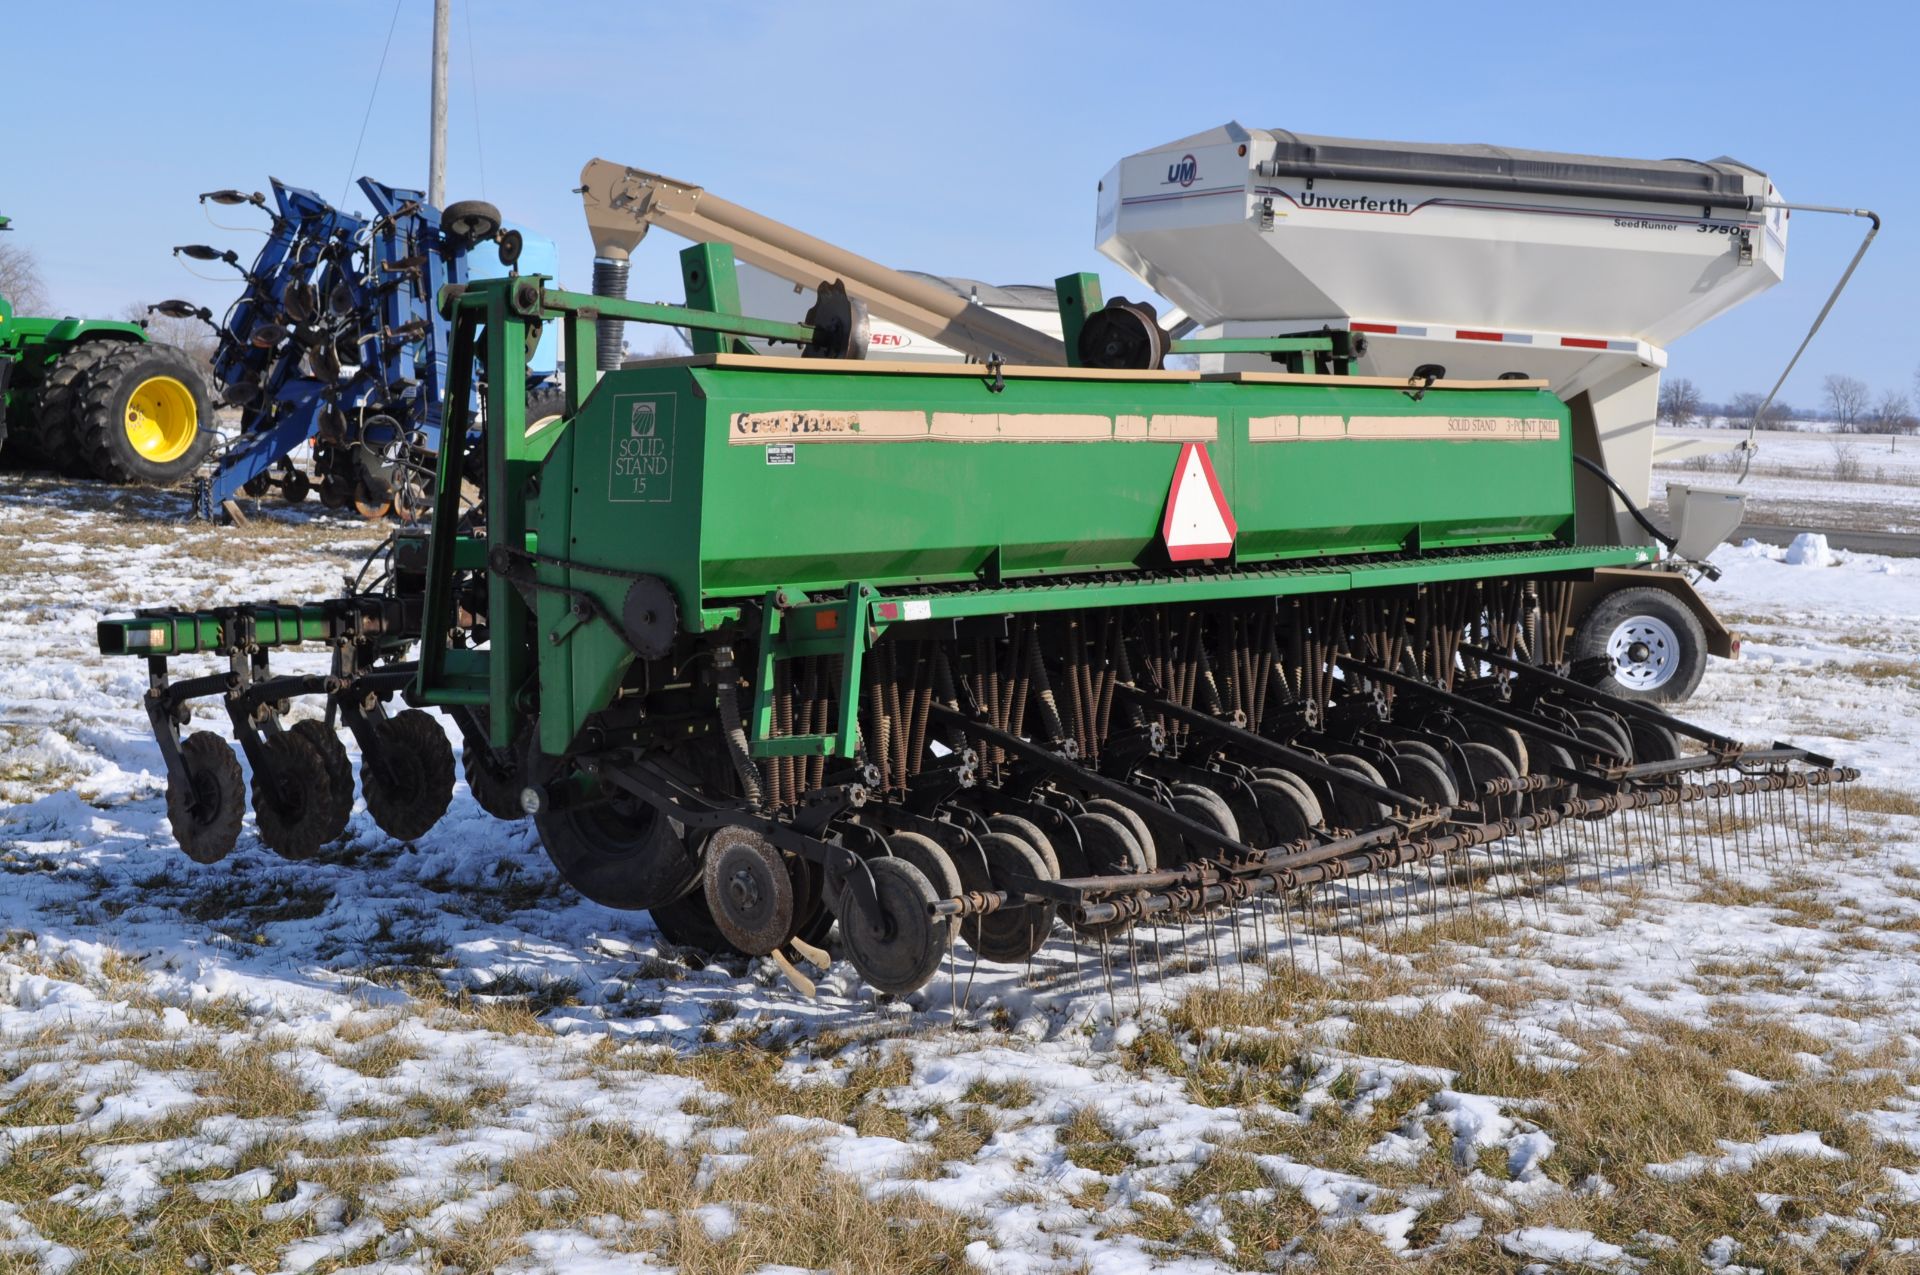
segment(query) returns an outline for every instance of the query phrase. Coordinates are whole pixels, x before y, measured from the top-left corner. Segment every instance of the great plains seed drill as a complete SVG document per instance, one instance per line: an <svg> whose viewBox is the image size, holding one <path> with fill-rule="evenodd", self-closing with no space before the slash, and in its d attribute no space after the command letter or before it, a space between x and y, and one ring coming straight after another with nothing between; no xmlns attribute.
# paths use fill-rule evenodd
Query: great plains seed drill
<svg viewBox="0 0 1920 1275"><path fill-rule="evenodd" d="M355 734L369 813L396 838L420 837L449 805L454 759L431 708L459 723L474 796L502 818L529 813L559 873L593 901L650 912L669 939L788 960L822 942L837 917L845 953L876 990L903 995L927 983L957 942L985 962L1026 962L1061 925L1089 943L1124 942L1131 927L1252 905L1292 912L1348 882L1457 871L1499 853L1542 869L1606 821L1645 827L1795 813L1815 822L1850 771L1795 747L1746 745L1567 676L1574 590L1596 570L1641 562L1651 550L1578 539L1570 409L1541 382L1358 376L1341 335L1230 339L1231 349L1298 357L1304 370L1180 371L1091 367L1141 328L1123 302L1087 314L1084 277L1060 281L1067 366L867 361L861 305L832 280L799 325L738 314L731 247L707 243L682 254L687 307L564 292L535 275L478 281L443 294L453 333L447 424L431 527L394 538L377 588L311 603L150 612L98 626L103 652L146 657L173 829L189 856L210 863L234 848L246 798L234 750L211 731L181 736L193 700L219 701L249 760L259 837L286 857L310 857L346 825L354 770L332 723ZM523 395L527 340L537 324L560 329L569 376L561 419L531 422ZM692 332L693 356L599 367L597 335L605 322L669 324ZM308 642L331 649L327 674L278 674L272 653ZM478 466L466 456L475 357L487 369ZM222 662L216 672L175 680L173 658L201 653ZM322 697L328 722L286 720L298 696ZM792 342L803 358L744 353L746 339ZM463 507L461 474L477 474L478 507Z"/></svg>

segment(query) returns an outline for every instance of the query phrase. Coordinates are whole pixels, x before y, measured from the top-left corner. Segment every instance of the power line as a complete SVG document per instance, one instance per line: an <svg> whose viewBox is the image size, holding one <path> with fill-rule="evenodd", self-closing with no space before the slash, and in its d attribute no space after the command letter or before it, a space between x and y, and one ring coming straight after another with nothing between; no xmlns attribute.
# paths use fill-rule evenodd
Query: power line
<svg viewBox="0 0 1920 1275"><path fill-rule="evenodd" d="M379 63L360 131L342 188L339 205L344 206L370 119L374 107L403 0L396 0L392 17Z"/></svg>
<svg viewBox="0 0 1920 1275"><path fill-rule="evenodd" d="M484 160L484 136L481 128L477 89L478 73L474 52L471 14L473 5L471 0L463 6L463 14L469 51L469 81L472 105L473 127L479 171L481 197L486 198L487 188Z"/></svg>

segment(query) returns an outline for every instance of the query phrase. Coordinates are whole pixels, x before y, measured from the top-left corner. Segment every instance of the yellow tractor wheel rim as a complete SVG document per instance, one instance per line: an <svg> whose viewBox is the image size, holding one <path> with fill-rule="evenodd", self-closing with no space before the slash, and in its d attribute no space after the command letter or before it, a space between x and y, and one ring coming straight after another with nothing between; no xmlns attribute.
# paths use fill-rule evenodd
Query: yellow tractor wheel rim
<svg viewBox="0 0 1920 1275"><path fill-rule="evenodd" d="M174 460L186 453L195 441L198 431L197 407L191 390L177 378L163 375L149 378L136 387L125 407L125 433L134 450L148 461L162 463Z"/></svg>

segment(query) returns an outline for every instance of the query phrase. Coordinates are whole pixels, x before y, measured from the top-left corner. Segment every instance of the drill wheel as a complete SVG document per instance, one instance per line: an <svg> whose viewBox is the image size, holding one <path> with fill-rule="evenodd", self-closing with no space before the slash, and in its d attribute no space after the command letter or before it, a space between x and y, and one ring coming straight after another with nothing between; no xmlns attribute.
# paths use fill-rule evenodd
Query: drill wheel
<svg viewBox="0 0 1920 1275"><path fill-rule="evenodd" d="M1147 871L1145 854L1126 825L1110 816L1096 812L1085 812L1072 817L1071 821L1080 836L1086 860L1086 875L1097 876L1122 875ZM1131 919L1117 919L1109 922L1080 925L1075 927L1078 934L1101 941L1116 940L1133 926Z"/></svg>
<svg viewBox="0 0 1920 1275"><path fill-rule="evenodd" d="M954 860L939 844L923 834L908 832L890 834L885 840L890 853L915 867L926 878L940 898L956 898L967 888L982 889L989 888L984 881L968 883ZM959 920L955 917L950 924L957 931Z"/></svg>
<svg viewBox="0 0 1920 1275"><path fill-rule="evenodd" d="M680 899L648 909L648 914L661 938L672 947L693 949L706 956L729 955L746 955L733 946L721 930L709 908L703 888L697 886Z"/></svg>
<svg viewBox="0 0 1920 1275"><path fill-rule="evenodd" d="M462 750L462 771L471 794L478 805L495 818L508 821L520 820L526 817L519 798L524 785L517 767L503 766L495 759L490 748L464 743Z"/></svg>
<svg viewBox="0 0 1920 1275"><path fill-rule="evenodd" d="M344 833L350 820L354 791L352 762L336 732L320 720L304 719L287 726L287 731L307 741L321 758L325 770L328 805L324 812L325 842L330 842Z"/></svg>
<svg viewBox="0 0 1920 1275"><path fill-rule="evenodd" d="M330 828L336 804L324 760L318 750L301 735L283 732L267 735L262 742L270 764L266 770L256 769L252 779L252 796L257 829L262 843L285 859L300 860L313 858L336 831Z"/></svg>
<svg viewBox="0 0 1920 1275"><path fill-rule="evenodd" d="M1051 933L1054 911L1051 905L1041 903L1006 907L969 919L962 928L962 937L983 960L1005 964L1023 964L1042 948ZM1039 850L1021 838L1008 833L992 832L980 839L992 889L1013 891L1017 879L1051 880L1047 862Z"/></svg>
<svg viewBox="0 0 1920 1275"><path fill-rule="evenodd" d="M409 709L383 721L376 718L372 725L384 737L379 760L363 756L361 770L362 791L370 814L378 826L399 841L413 841L425 835L446 811L451 801L454 779L452 747L436 719L422 710Z"/></svg>
<svg viewBox="0 0 1920 1275"><path fill-rule="evenodd" d="M193 861L203 864L215 863L231 852L237 842L245 807L245 784L240 764L226 741L213 732L196 732L183 741L180 749L186 774L185 784L169 779L166 796L167 817L180 847Z"/></svg>
<svg viewBox="0 0 1920 1275"><path fill-rule="evenodd" d="M733 947L754 957L771 954L793 936L796 902L791 874L779 850L758 833L743 828L728 827L718 830L709 841L704 859L704 893L709 911L717 927Z"/></svg>
<svg viewBox="0 0 1920 1275"><path fill-rule="evenodd" d="M903 997L925 985L936 973L951 944L953 928L946 919L933 917L929 909L937 900L935 888L919 870L896 856L866 860L863 871L871 872L877 907L869 909L849 881L842 894L840 909L842 936L849 956L859 973L877 992Z"/></svg>

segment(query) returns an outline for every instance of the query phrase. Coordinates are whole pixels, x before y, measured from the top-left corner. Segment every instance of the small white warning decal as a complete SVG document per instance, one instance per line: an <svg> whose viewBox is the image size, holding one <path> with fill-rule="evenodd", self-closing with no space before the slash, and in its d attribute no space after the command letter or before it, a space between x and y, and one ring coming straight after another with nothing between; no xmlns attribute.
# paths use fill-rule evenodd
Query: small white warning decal
<svg viewBox="0 0 1920 1275"><path fill-rule="evenodd" d="M1190 561L1221 558L1230 554L1238 527L1221 488L1204 443L1188 443L1182 446L1169 490L1161 534L1172 561Z"/></svg>

